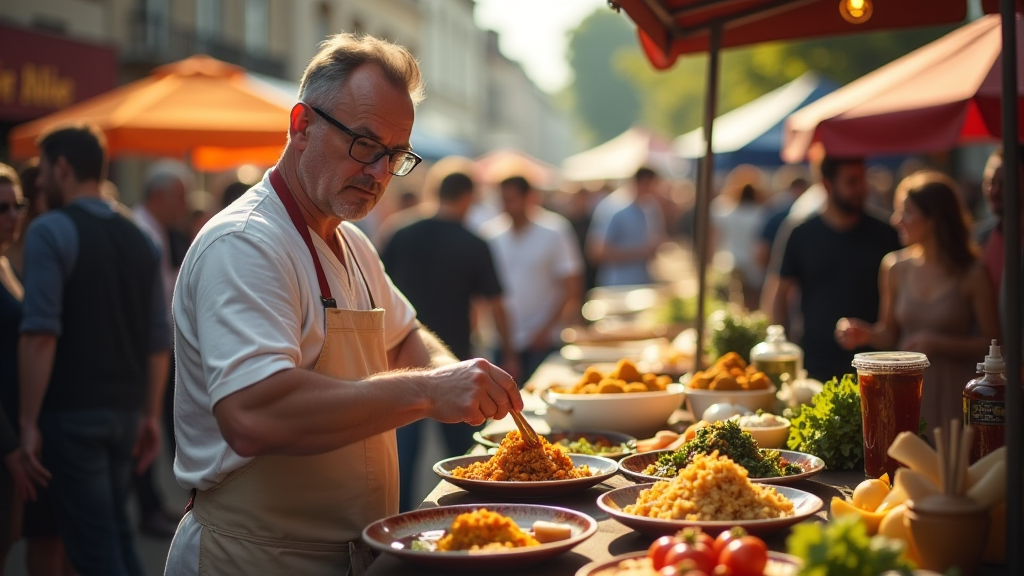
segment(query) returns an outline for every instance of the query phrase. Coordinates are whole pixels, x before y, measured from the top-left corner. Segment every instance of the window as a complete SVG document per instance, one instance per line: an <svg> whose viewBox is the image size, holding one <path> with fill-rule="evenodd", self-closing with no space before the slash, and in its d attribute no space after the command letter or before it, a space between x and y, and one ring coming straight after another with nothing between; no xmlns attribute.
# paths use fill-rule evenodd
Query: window
<svg viewBox="0 0 1024 576"><path fill-rule="evenodd" d="M221 19L222 11L221 0L196 0L196 29L199 36L204 39L213 38L219 38L221 30Z"/></svg>
<svg viewBox="0 0 1024 576"><path fill-rule="evenodd" d="M245 45L247 52L256 55L266 55L269 50L269 0L246 0L244 17L245 29Z"/></svg>

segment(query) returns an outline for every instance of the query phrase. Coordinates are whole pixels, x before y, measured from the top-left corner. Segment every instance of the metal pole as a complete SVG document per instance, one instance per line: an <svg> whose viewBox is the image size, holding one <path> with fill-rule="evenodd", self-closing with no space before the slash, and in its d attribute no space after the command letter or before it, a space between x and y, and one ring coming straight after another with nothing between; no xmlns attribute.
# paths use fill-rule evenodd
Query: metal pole
<svg viewBox="0 0 1024 576"><path fill-rule="evenodd" d="M705 322L706 274L708 255L709 229L709 206L713 180L714 164L713 145L713 125L716 115L718 91L719 61L722 27L722 23L713 23L710 29L707 69L707 80L704 125L704 132L706 147L701 169L696 201L695 233L698 257L698 294L696 324L696 340L695 371L703 369L703 349ZM694 415L697 419L701 415Z"/></svg>
<svg viewBox="0 0 1024 576"><path fill-rule="evenodd" d="M1017 102L1017 19L1014 0L1000 0L1002 40L1002 131L1004 151L1004 211L1002 220L1005 250L1002 295L1006 369L1006 442L1008 455L1006 536L1007 574L1024 574L1024 551L1019 544L1022 539L1022 513L1024 502L1021 455L1023 420L1021 377L1021 272L1019 152Z"/></svg>

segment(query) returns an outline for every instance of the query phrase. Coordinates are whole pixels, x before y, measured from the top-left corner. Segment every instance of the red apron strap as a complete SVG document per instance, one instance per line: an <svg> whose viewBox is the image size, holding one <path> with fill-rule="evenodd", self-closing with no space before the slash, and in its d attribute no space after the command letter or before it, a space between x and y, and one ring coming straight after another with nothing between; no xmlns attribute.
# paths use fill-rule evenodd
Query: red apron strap
<svg viewBox="0 0 1024 576"><path fill-rule="evenodd" d="M275 192L283 203L294 226L303 238L313 260L321 294L321 302L325 308L337 308L336 302L331 294L320 260L312 242L308 227L303 218L298 205L286 182L279 172L278 167L273 167L270 176L270 181Z"/></svg>

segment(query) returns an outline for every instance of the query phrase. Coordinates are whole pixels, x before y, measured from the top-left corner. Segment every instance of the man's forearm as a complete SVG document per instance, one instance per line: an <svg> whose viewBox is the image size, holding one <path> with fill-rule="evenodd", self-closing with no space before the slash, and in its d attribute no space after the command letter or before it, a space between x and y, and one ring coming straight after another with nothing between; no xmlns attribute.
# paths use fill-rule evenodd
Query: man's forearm
<svg viewBox="0 0 1024 576"><path fill-rule="evenodd" d="M425 327L418 327L411 332L400 344L388 352L389 368L393 370L398 369L429 368L436 367L459 362L442 341Z"/></svg>
<svg viewBox="0 0 1024 576"><path fill-rule="evenodd" d="M19 421L21 428L36 426L52 372L57 342L57 335L42 333L25 333L20 336L18 349L20 390Z"/></svg>
<svg viewBox="0 0 1024 576"><path fill-rule="evenodd" d="M170 357L171 355L169 351L164 351L150 354L148 358L148 376L149 380L148 391L149 395L145 415L150 418L157 419L161 418L164 394L170 363Z"/></svg>

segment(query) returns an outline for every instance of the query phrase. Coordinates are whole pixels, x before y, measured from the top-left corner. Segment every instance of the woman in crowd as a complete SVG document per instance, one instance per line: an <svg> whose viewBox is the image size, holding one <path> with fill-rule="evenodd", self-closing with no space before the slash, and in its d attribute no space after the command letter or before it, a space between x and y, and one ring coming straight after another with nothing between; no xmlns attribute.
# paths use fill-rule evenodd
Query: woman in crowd
<svg viewBox="0 0 1024 576"><path fill-rule="evenodd" d="M921 414L930 429L954 419L962 419L962 391L967 381L975 377L975 365L985 357L991 339L999 338L999 322L994 289L969 234L968 219L954 182L945 175L932 171L920 171L905 178L896 190L892 223L898 230L905 249L889 254L883 261L878 275L882 297L878 322L873 325L858 319L840 319L835 338L846 350L869 346L875 349L916 351L927 355L931 364L925 374Z"/></svg>

